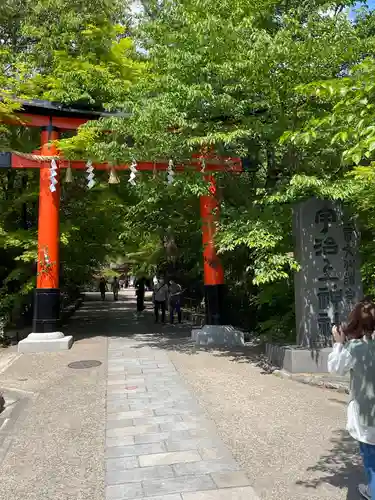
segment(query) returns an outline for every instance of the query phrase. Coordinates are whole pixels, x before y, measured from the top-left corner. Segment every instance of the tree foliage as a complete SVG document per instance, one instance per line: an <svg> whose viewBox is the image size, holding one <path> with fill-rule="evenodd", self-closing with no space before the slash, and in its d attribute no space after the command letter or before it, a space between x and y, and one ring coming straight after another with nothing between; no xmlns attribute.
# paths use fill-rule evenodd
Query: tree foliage
<svg viewBox="0 0 375 500"><path fill-rule="evenodd" d="M251 172L247 175L233 178L228 174L219 177L224 192L223 213L218 242L220 252L232 252L244 246L252 251L252 258L246 267L250 279L259 284L287 278L297 265L292 256L291 225L291 206L298 199L325 190L318 179L339 166L333 152L327 149L317 156L290 143L280 144L279 140L285 131L296 127L304 120L297 111L306 98L294 90L299 85L306 85L315 80L328 81L345 71L360 60L368 49L367 42L341 9L346 4L315 2L246 2L190 0L158 3L158 8L151 2L145 2L147 9L140 18L136 32L136 43L145 51L149 69L132 88L123 108L129 115L92 124L82 131L83 144L89 154L99 158L109 158L113 161L128 161L132 158L185 160L203 147L214 147L218 154L245 156ZM333 9L332 15L327 15L327 9Z"/></svg>
<svg viewBox="0 0 375 500"><path fill-rule="evenodd" d="M116 105L125 99L131 85L144 72L144 63L136 56L131 39L125 34L127 15L123 2L115 0L102 0L91 2L56 0L28 0L24 2L5 0L0 16L0 64L2 69L0 79L0 144L2 150L30 152L40 146L39 130L7 125L21 107L22 99L43 99L99 109ZM69 290L84 283L109 255L119 253L118 227L121 216L116 192L104 188L107 179L100 175L97 189L88 193L83 175L77 173L74 186L67 185L62 188L61 227L62 289ZM24 307L29 307L35 280L36 239L37 233L38 171L0 171L0 230L2 261L0 276L0 314L18 316Z"/></svg>
<svg viewBox="0 0 375 500"><path fill-rule="evenodd" d="M0 16L1 47L0 59L5 77L0 77L3 96L0 111L4 116L15 111L10 97L42 98L118 111L115 115L84 125L75 137L65 136L59 145L67 158L87 158L115 163L137 160L188 162L192 155L212 148L220 155L242 157L247 171L239 175L225 172L215 175L222 203L216 243L226 269L226 279L233 296L233 311L256 312L264 330L279 328L289 333L293 324L292 276L299 264L294 260L291 221L292 208L296 201L312 196L343 199L362 215L365 229L370 235L374 226L372 156L375 146L373 123L373 13L364 9L353 23L347 14L354 1L336 1L221 0L142 0L143 10L131 17L124 3L114 0L73 0L27 0L24 10L9 0ZM181 272L193 279L200 279L202 271L198 196L207 190L202 174L186 169L172 186L166 184L165 173L138 174L135 188L126 183L105 189L103 180L89 193L83 194L83 179L73 187L64 187L62 237L65 277L72 282L82 281L110 254L126 254L140 272L157 266L172 273ZM24 192L31 195L27 205L33 223L24 243L17 243L1 218L7 254L14 249L13 266L20 255L31 263L35 244L37 178L30 172ZM11 149L15 147L9 127L1 136ZM365 260L366 276L372 276L372 269ZM16 220L16 208L12 221L17 235ZM369 259L371 244L363 250ZM23 174L16 172L17 183ZM18 206L15 195L11 205Z"/></svg>
<svg viewBox="0 0 375 500"><path fill-rule="evenodd" d="M374 123L375 115L374 100L375 96L373 83L375 75L374 54L375 15L365 8L358 15L355 26L364 47L362 56L343 72L328 80L316 80L296 88L296 92L303 98L303 104L296 109L300 119L295 128L285 132L281 142L289 143L320 160L325 159L321 152L328 152L336 158L335 169L330 162L322 161L325 179L330 181L326 188L326 196L346 202L357 216L362 232L362 249L364 283L369 293L374 293L375 263L373 258L375 227L374 196L375 134Z"/></svg>

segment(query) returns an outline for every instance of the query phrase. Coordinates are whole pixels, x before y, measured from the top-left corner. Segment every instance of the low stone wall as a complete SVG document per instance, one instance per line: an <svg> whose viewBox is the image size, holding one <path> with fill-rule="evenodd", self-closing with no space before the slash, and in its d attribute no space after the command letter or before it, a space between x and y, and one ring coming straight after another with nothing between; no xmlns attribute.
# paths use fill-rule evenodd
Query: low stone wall
<svg viewBox="0 0 375 500"><path fill-rule="evenodd" d="M332 349L331 347L316 349L309 349L294 345L289 345L285 346L272 344L266 344L266 356L270 363L290 373L328 373L327 365L328 361L328 356Z"/></svg>

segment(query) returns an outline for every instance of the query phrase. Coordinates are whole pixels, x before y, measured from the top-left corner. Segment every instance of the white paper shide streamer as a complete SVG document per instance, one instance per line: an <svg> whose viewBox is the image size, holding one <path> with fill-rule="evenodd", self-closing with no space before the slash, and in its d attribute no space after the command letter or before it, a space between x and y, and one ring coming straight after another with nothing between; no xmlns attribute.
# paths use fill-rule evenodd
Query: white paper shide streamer
<svg viewBox="0 0 375 500"><path fill-rule="evenodd" d="M92 164L91 160L88 160L86 164L87 182L87 187L90 189L94 187L96 182L95 181L95 177L94 168Z"/></svg>
<svg viewBox="0 0 375 500"><path fill-rule="evenodd" d="M201 173L205 173L206 165L205 159L203 157L201 160Z"/></svg>
<svg viewBox="0 0 375 500"><path fill-rule="evenodd" d="M130 174L128 182L132 185L134 186L136 183L135 179L138 172L137 169L137 164L135 160L133 160L129 168L130 170Z"/></svg>
<svg viewBox="0 0 375 500"><path fill-rule="evenodd" d="M174 176L175 174L173 168L173 161L171 160L170 159L168 164L167 171L167 180L168 184L172 184L174 181Z"/></svg>
<svg viewBox="0 0 375 500"><path fill-rule="evenodd" d="M50 262L49 256L47 250L45 249L43 249L43 253L44 263L46 266L49 266Z"/></svg>
<svg viewBox="0 0 375 500"><path fill-rule="evenodd" d="M58 168L55 160L53 159L51 160L50 171L50 185L49 187L51 192L56 192L56 186L58 182L57 177L57 168Z"/></svg>
<svg viewBox="0 0 375 500"><path fill-rule="evenodd" d="M69 162L69 164L67 168L66 167L65 183L72 183L73 181L73 176L71 167Z"/></svg>

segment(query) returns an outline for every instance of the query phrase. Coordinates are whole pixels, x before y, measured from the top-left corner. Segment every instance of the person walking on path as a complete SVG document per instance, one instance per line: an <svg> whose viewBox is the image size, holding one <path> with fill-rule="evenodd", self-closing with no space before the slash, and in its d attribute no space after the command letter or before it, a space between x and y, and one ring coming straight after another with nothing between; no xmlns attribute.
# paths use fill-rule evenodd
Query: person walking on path
<svg viewBox="0 0 375 500"><path fill-rule="evenodd" d="M161 308L161 317L162 323L165 323L165 319L166 307L168 299L168 286L164 283L164 279L160 278L157 285L155 287L153 293L153 298L155 318L155 323L157 323L159 319L159 311Z"/></svg>
<svg viewBox="0 0 375 500"><path fill-rule="evenodd" d="M371 299L365 298L355 306L348 318L348 324L341 326L333 326L332 331L334 342L333 350L328 356L328 372L343 375L350 371L350 400L347 411L347 429L350 435L359 443L359 447L368 479L368 485L360 484L358 490L362 497L368 500L375 500L375 342L373 338L375 327L375 304Z"/></svg>
<svg viewBox="0 0 375 500"><path fill-rule="evenodd" d="M181 301L182 287L177 283L173 280L170 280L169 291L169 299L170 319L170 323L173 324L174 320L174 312L177 312L178 321L180 324L182 319L181 310Z"/></svg>
<svg viewBox="0 0 375 500"><path fill-rule="evenodd" d="M120 288L119 282L117 278L118 277L114 277L112 284L112 290L114 298L114 301L116 301L118 300L119 286Z"/></svg>
<svg viewBox="0 0 375 500"><path fill-rule="evenodd" d="M142 277L138 280L137 280L135 284L137 301L137 315L141 314L143 312L144 308L145 287L145 279L146 278Z"/></svg>
<svg viewBox="0 0 375 500"><path fill-rule="evenodd" d="M101 296L102 301L106 300L105 299L105 295L107 288L106 281L104 277L100 278L99 289Z"/></svg>

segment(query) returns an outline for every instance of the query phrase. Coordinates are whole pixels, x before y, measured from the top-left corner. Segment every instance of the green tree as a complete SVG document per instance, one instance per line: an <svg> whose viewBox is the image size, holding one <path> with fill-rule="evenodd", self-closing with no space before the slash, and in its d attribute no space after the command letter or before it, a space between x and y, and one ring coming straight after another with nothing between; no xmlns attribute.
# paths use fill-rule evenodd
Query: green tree
<svg viewBox="0 0 375 500"><path fill-rule="evenodd" d="M142 73L144 66L135 53L131 39L125 33L127 15L123 3L116 0L89 1L41 0L29 0L20 3L13 0L6 0L0 15L0 70L0 139L1 149L30 152L39 146L38 131L7 124L21 106L19 99L44 99L93 108L112 107L125 100L130 86ZM74 186L67 185L63 188L61 209L62 283L65 290L85 282L95 268L110 255L119 251L118 235L121 217L116 191L104 188L107 178L98 174L98 187L87 193L82 174L76 174ZM38 182L38 171L4 171L0 171L0 231L2 262L0 273L0 314L16 317L30 304L30 294L35 282Z"/></svg>
<svg viewBox="0 0 375 500"><path fill-rule="evenodd" d="M234 4L230 0L221 2L191 0L182 2L160 2L156 11L152 2L147 2L148 9L139 24L136 36L137 43L146 53L149 70L132 89L124 107L131 115L90 125L83 133L84 144L89 154L114 161L126 161L132 158L152 160L170 158L185 161L202 147L213 146L219 154L247 157L251 172L232 180L229 175L218 176L224 192L223 213L218 242L220 251L231 251L244 245L253 252L248 268L249 276L258 284L288 277L290 268L295 269L290 238L286 237L291 231L290 205L286 205L282 189L287 188L296 195L295 176L313 171L318 174L320 165L290 145L279 145L279 139L284 132L300 123L301 118L296 111L303 98L295 92L296 85L308 83L318 78L329 80L362 56L365 47L354 26L340 10L341 3L288 3L260 1L255 5L243 0ZM300 196L311 193L311 185L301 188ZM336 7L336 14L328 17L325 10ZM103 133L110 128L114 131L111 135Z"/></svg>
<svg viewBox="0 0 375 500"><path fill-rule="evenodd" d="M227 279L232 289L249 303L254 293L258 293L257 304L264 304L276 289L273 283L286 280L291 291L291 274L298 266L293 257L291 210L297 200L313 195L324 196L346 192L350 187L335 173L341 166L335 150L322 143L318 147L307 144L302 148L289 141L280 143L280 139L287 130L298 128L306 119L306 96L295 91L296 86L306 85L316 80L328 81L346 73L371 51L370 30L350 22L346 10L353 2L285 2L260 0L254 4L243 0L237 1L189 0L172 2L142 2L146 8L135 29L136 45L144 51L148 70L132 89L122 107L129 115L92 124L84 129L76 141L77 151L116 161L172 159L176 161L188 161L192 154L208 146L223 155L238 155L246 159L247 172L239 176L227 172L216 176L222 197L222 215L218 233L217 244L227 266ZM293 322L292 294L285 294L273 308L282 312L291 326ZM177 203L180 207L188 198L171 195L167 213L171 215ZM196 185L196 194L202 193L201 175L195 175L195 182L190 175L185 182ZM137 208L148 213L156 208L146 200ZM180 225L186 223L181 212ZM261 288L254 291L254 284Z"/></svg>
<svg viewBox="0 0 375 500"><path fill-rule="evenodd" d="M304 101L297 109L300 120L294 130L290 130L285 133L282 140L291 143L308 157L312 161L316 162L320 161L324 176L319 179L316 175L304 176L300 179L301 183L317 186L319 192L327 197L343 200L357 215L362 234L362 254L363 264L362 269L366 292L374 294L375 263L374 259L375 213L374 208L375 166L374 89L375 66L373 60L374 50L375 14L365 9L359 13L355 23L357 32L363 41L365 49L355 65L346 69L340 74L329 80L318 80L297 87L296 92ZM335 169L326 159L325 152L335 159Z"/></svg>

